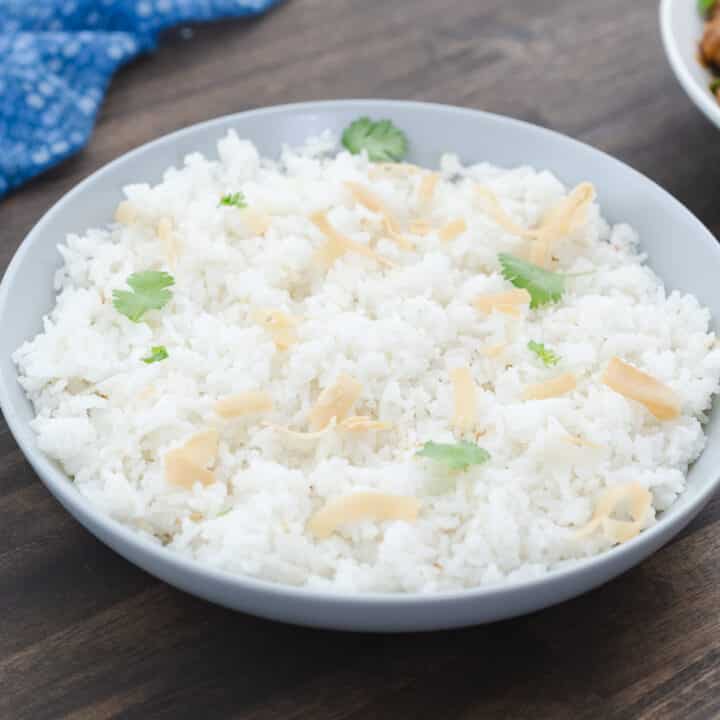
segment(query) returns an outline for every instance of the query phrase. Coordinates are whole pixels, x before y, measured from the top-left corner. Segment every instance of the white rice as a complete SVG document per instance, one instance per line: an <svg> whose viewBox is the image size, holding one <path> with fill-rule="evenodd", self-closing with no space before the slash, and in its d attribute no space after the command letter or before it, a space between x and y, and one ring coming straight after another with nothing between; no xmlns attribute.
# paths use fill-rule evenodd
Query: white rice
<svg viewBox="0 0 720 720"><path fill-rule="evenodd" d="M22 384L37 410L33 424L41 449L61 464L82 494L103 511L175 552L210 566L280 582L341 591L432 592L534 577L611 547L601 532L579 539L576 530L590 520L598 494L611 485L637 480L652 491L653 508L645 520L646 527L684 491L686 469L704 447L702 420L720 381L720 356L707 312L692 295L666 294L661 282L643 262L634 231L626 225L609 226L593 204L586 223L558 246L559 267L568 272L594 272L574 279L560 302L516 317L480 314L471 303L478 294L511 288L499 273L498 252L520 253L528 242L503 231L472 198L475 180L494 191L515 221L530 226L568 191L551 173L524 167L506 170L482 164L464 168L453 154L445 156L431 216L435 225L463 216L469 230L446 244L434 234L414 238L414 253L382 240L374 249L397 264L393 270L349 252L324 272L312 258L325 239L307 216L324 209L335 227L358 242L369 243L365 224L373 214L353 202L342 181L369 182L367 158L339 151L329 134L284 152L278 164L260 158L254 145L230 133L218 143L219 161L190 154L182 169L169 168L159 186L133 185L124 190L140 221L71 235L58 247L65 263L57 275L57 305L45 320L43 332L14 353ZM469 365L478 389L477 417L491 461L454 476L414 454L424 441L456 442L450 423L454 407L449 369ZM298 443L262 424L266 421L302 430L319 392L342 373L353 375L364 388L353 412L393 423L391 432L328 433L318 441ZM378 490L418 498L421 510L415 523L367 520L342 526L328 539L317 541L306 529L309 518L328 500L357 490ZM154 229L160 218L172 218L181 248L171 303L134 324L112 307L111 296L133 272L168 268L165 249ZM605 366L616 355L669 385L682 399L681 417L665 423L599 381ZM166 483L163 453L211 425L222 432L215 484L185 490ZM212 409L219 397L257 388L270 393L275 409L263 416L222 422ZM301 319L298 342L282 353L251 317L257 307L281 309ZM417 210L418 175L407 181L372 181L372 188L404 222ZM233 207L217 207L222 194L238 191L273 220L265 238L252 236ZM571 371L578 377L577 390L557 399L522 401L523 387ZM557 368L546 368L527 348L529 340L543 342L563 357ZM150 365L141 362L153 345L166 345L170 358ZM508 342L502 357L483 357L482 347ZM601 448L574 447L566 434L581 435Z"/></svg>

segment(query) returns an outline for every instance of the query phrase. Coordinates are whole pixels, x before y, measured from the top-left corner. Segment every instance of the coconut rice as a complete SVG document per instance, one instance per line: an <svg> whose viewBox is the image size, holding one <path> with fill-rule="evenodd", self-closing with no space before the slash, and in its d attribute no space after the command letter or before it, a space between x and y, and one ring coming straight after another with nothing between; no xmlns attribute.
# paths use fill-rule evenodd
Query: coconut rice
<svg viewBox="0 0 720 720"><path fill-rule="evenodd" d="M61 466L93 505L170 551L216 568L282 583L346 592L432 592L531 578L600 552L648 527L684 491L687 467L704 448L703 420L720 380L720 358L708 311L691 295L669 293L645 263L634 231L626 225L608 226L594 200L553 246L546 266L570 275L561 299L533 310L500 271L499 252L528 258L530 241L498 216L498 209L519 228L537 228L570 193L551 173L524 167L507 170L483 164L464 167L455 155L445 155L436 173L412 166L386 166L340 150L330 133L283 152L277 163L261 158L253 144L230 133L219 141L217 161L193 153L154 187L141 183L127 187L114 224L67 237L58 247L64 261L56 276L57 301L40 334L15 352L21 383L35 407L34 429L41 449ZM129 275L163 269L174 277L171 301L134 323L113 307L113 291L126 288ZM649 375L679 406L664 419L614 387L605 374L615 358ZM458 471L416 453L428 442L454 444L462 440L483 447L490 459ZM559 362L547 365L527 347L532 341L552 350ZM219 204L220 197L242 192L246 207ZM155 345L167 348L166 360L142 362Z"/></svg>

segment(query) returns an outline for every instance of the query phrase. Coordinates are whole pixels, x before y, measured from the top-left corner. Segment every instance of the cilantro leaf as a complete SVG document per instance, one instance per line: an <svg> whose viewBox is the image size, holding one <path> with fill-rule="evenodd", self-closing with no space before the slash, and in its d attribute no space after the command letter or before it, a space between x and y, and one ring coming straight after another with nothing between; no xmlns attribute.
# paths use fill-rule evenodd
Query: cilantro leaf
<svg viewBox="0 0 720 720"><path fill-rule="evenodd" d="M358 154L366 150L369 159L374 162L399 162L405 155L408 148L407 136L389 120L372 121L369 117L362 117L355 121L344 130L342 137L342 145L353 154Z"/></svg>
<svg viewBox="0 0 720 720"><path fill-rule="evenodd" d="M716 4L717 0L698 0L698 9L701 15L704 17L708 17Z"/></svg>
<svg viewBox="0 0 720 720"><path fill-rule="evenodd" d="M127 284L132 288L132 292L124 290L113 290L113 306L122 314L134 322L139 322L147 310L163 308L172 297L171 291L165 289L175 284L172 276L165 272L157 271L145 271L130 275L127 279Z"/></svg>
<svg viewBox="0 0 720 720"><path fill-rule="evenodd" d="M242 192L236 192L227 194L222 197L219 202L219 206L231 206L239 208L243 208L247 207L247 202L246 204L245 198Z"/></svg>
<svg viewBox="0 0 720 720"><path fill-rule="evenodd" d="M490 454L482 448L472 443L462 442L455 444L445 444L428 441L416 455L429 458L446 465L452 470L465 470L471 465L483 464L490 459Z"/></svg>
<svg viewBox="0 0 720 720"><path fill-rule="evenodd" d="M152 346L151 350L151 354L147 357L142 359L143 363L150 364L164 360L168 357L168 353L166 347L161 345L162 346Z"/></svg>
<svg viewBox="0 0 720 720"><path fill-rule="evenodd" d="M559 301L565 289L566 275L546 270L538 266L506 253L502 253L498 256L502 269L502 275L516 287L525 289L529 292L531 299L530 307L535 308L549 303Z"/></svg>
<svg viewBox="0 0 720 720"><path fill-rule="evenodd" d="M560 356L550 349L546 348L544 344L532 340L528 342L528 349L537 355L546 367L554 366L557 365L561 358Z"/></svg>

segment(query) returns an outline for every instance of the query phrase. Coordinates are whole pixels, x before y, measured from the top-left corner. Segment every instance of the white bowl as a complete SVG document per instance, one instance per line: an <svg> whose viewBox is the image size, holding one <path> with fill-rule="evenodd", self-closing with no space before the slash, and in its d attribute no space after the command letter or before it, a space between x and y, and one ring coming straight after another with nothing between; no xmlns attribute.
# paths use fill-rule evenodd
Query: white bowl
<svg viewBox="0 0 720 720"><path fill-rule="evenodd" d="M698 61L698 47L703 31L703 20L699 12L696 0L660 0L660 19L661 33L666 54L670 64L680 84L697 107L716 125L720 128L720 104L708 89L711 75Z"/></svg>
<svg viewBox="0 0 720 720"><path fill-rule="evenodd" d="M210 569L153 544L94 508L56 464L39 451L29 423L34 414L19 385L10 353L40 330L42 317L54 305L53 276L61 261L56 247L66 234L109 222L124 185L136 181L158 182L167 166L180 163L190 150L215 155L215 142L230 128L255 141L264 155L276 155L283 143L298 144L308 136L328 128L338 132L360 115L391 119L409 135L412 161L434 168L442 151L455 150L466 163L485 160L504 166L523 164L552 169L567 185L590 179L595 185L606 217L611 221L627 221L637 229L651 265L670 288L693 293L720 318L720 295L716 290L720 269L720 248L705 227L665 191L629 167L592 148L548 130L511 119L466 109L410 102L357 100L306 103L258 110L218 119L179 131L128 153L86 179L46 213L25 239L8 268L0 287L0 405L13 435L47 488L94 535L132 562L174 586L222 605L273 619L326 628L385 631L428 630L488 622L533 611L577 595L611 579L644 559L673 537L701 510L717 487L720 464L720 424L714 411L708 426L708 447L689 473L687 490L656 524L631 541L569 569L553 572L537 580L438 594L384 594L346 595L284 586Z"/></svg>

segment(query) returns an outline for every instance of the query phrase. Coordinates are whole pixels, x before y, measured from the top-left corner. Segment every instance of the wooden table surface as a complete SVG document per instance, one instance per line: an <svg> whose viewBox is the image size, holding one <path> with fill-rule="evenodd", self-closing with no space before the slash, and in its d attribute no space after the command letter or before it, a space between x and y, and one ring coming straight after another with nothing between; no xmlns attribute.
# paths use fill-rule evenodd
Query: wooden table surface
<svg viewBox="0 0 720 720"><path fill-rule="evenodd" d="M57 504L24 460L3 422L0 427L0 718L247 718L251 720L405 718L704 718L720 716L720 496L672 544L623 577L583 597L529 617L461 631L395 636L340 634L286 626L227 611L174 590L148 576L100 544ZM291 0L257 22L235 21L167 33L158 52L135 61L114 78L89 147L79 155L0 202L0 267L5 268L20 241L45 210L86 175L131 148L185 125L243 109L298 100L347 97L411 98L469 106L526 119L574 136L619 157L666 187L720 236L720 134L698 113L676 84L662 53L655 0L584 2L571 0Z"/></svg>

